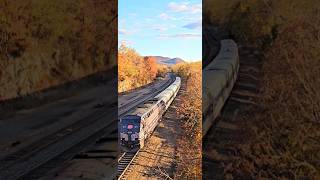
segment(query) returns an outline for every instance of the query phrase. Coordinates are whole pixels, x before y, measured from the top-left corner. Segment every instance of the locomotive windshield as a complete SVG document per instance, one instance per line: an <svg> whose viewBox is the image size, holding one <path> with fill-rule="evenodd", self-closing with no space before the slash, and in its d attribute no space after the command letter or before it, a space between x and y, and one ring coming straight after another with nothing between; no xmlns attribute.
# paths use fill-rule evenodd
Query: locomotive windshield
<svg viewBox="0 0 320 180"><path fill-rule="evenodd" d="M140 127L139 125L140 123L141 118L139 116L127 115L129 116L124 116L126 117L121 118L120 123L121 132L134 131L139 131Z"/></svg>

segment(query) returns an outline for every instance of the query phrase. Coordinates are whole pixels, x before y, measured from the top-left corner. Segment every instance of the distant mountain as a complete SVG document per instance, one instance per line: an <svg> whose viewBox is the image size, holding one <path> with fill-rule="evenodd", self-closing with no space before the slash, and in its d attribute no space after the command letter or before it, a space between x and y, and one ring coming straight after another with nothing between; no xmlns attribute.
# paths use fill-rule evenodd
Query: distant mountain
<svg viewBox="0 0 320 180"><path fill-rule="evenodd" d="M183 59L179 58L174 58L169 60L168 59L167 63L172 64L186 63Z"/></svg>
<svg viewBox="0 0 320 180"><path fill-rule="evenodd" d="M181 63L186 63L183 59L179 58L172 58L160 56L150 56L148 57L152 57L156 59L157 64L161 64L170 66Z"/></svg>

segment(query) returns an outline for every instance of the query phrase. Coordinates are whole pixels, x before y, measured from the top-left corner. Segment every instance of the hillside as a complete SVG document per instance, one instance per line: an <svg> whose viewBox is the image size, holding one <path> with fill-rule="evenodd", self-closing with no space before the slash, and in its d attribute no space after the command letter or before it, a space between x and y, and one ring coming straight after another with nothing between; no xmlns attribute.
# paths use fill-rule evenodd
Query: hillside
<svg viewBox="0 0 320 180"><path fill-rule="evenodd" d="M105 71L116 66L117 22L116 5L118 1L112 0L107 2L98 0L91 1L79 0L68 0L70 1L58 0L54 1L50 0L33 1L33 0L18 1L2 0L0 6L0 101L20 97L72 81L91 75L98 72Z"/></svg>
<svg viewBox="0 0 320 180"><path fill-rule="evenodd" d="M218 25L242 46L246 46L261 51L262 62L261 85L258 98L259 106L248 110L243 114L243 118L236 119L244 124L242 128L250 135L241 145L226 147L233 150L235 161L228 163L224 170L226 178L238 177L242 179L320 179L320 155L319 151L320 143L320 95L319 91L320 85L320 61L319 57L320 47L319 39L320 29L320 18L319 13L320 1L316 0L303 1L299 0L285 0L277 1L267 0L263 1L249 0L211 0L204 4L204 13L206 21ZM215 157L215 151L210 154Z"/></svg>
<svg viewBox="0 0 320 180"><path fill-rule="evenodd" d="M186 63L183 59L179 58L178 57L174 58L159 56L146 56L148 57L152 57L156 59L157 64L160 64L170 66L181 63Z"/></svg>

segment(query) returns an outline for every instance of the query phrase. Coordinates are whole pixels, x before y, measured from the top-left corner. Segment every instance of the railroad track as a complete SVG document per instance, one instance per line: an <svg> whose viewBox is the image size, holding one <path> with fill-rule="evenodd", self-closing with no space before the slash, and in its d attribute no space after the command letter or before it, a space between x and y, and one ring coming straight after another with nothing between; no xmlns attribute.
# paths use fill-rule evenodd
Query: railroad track
<svg viewBox="0 0 320 180"><path fill-rule="evenodd" d="M134 161L138 154L140 150L138 151L133 153L131 152L125 152L119 157L118 162L118 166L117 179L124 180L126 179L126 173L131 170L130 169L131 165L135 164L134 163ZM167 81L169 82L159 91L157 91L157 94L162 91L174 81L174 78L171 78L171 81ZM150 96L148 99L151 98ZM153 97L155 96L154 94Z"/></svg>
<svg viewBox="0 0 320 180"><path fill-rule="evenodd" d="M38 170L43 171L43 166L48 163L48 165L52 166L51 162L58 158L57 162L69 160L74 154L67 153L64 157L60 154L71 151L75 149L82 150L84 141L91 144L97 141L100 136L107 133L111 133L117 128L116 123L110 121L106 121L105 118L112 118L111 114L117 110L116 105L113 107L103 108L91 115L82 119L78 122L71 125L43 138L39 141L35 142L24 148L0 160L1 165L0 172L0 179L7 180L29 177L30 176L34 178L42 175L36 171ZM44 168L48 170L48 167Z"/></svg>
<svg viewBox="0 0 320 180"><path fill-rule="evenodd" d="M249 108L253 108L258 106L257 100L259 89L259 80L261 75L260 71L262 64L260 56L262 55L252 47L239 47L240 67L237 79L228 99L225 104L219 116L215 121L203 139L203 179L224 179L224 164L227 164L236 159L237 153L234 148L246 139L244 136L245 132L241 128L241 122L237 121L239 117ZM214 156L209 155L213 150L216 152Z"/></svg>
<svg viewBox="0 0 320 180"><path fill-rule="evenodd" d="M171 160L163 160L160 154L166 154L161 151L153 151L163 146L159 143L158 146L152 146L152 148L148 147L147 149L142 149L131 158L126 158L126 160L122 160L125 154L124 152L119 158L117 163L121 166L118 166L118 180L124 180L130 177L130 179L139 179L141 175L147 173L147 176L151 179L157 178L158 179L170 179L173 175L171 171L170 174L164 174L161 169L165 171L176 165L174 159L176 158L176 154L171 154ZM163 116L163 120L168 122L162 122L164 126L172 123L176 123L172 117L173 114L175 114L178 106L181 102L181 96L184 96L186 93L186 82L181 81L181 86L178 93L176 97L168 109ZM165 168L157 169L155 166L154 172L143 172L143 169L138 169L140 175L136 176L137 166L144 165L140 162L144 162L144 158L149 158L151 163L152 162L154 163L164 161L169 165ZM155 130L156 136L161 135L161 130ZM149 141L153 141L152 136L151 136ZM175 152L177 147L172 147ZM170 158L169 154L166 158ZM149 153L153 155L148 156ZM150 167L150 164L147 166ZM178 137L172 138L174 139ZM174 142L169 142L172 143Z"/></svg>
<svg viewBox="0 0 320 180"><path fill-rule="evenodd" d="M129 170L132 164L133 166L135 158L138 155L139 151L136 152L124 152L120 157L118 161L118 165L117 174L118 174L117 178L120 180L125 180L126 178L126 174Z"/></svg>
<svg viewBox="0 0 320 180"><path fill-rule="evenodd" d="M76 155L83 151L88 147L94 144L102 138L117 136L117 109L118 111L117 102L109 104L106 104L96 109L93 113L70 125L51 134L46 136L35 142L0 159L0 180L27 179L36 179L41 177L51 170L59 166L64 162L72 159ZM128 112L141 103L141 99L137 99L126 106L120 115L123 115ZM143 101L156 95L156 93L166 88L173 80L171 77L162 87L145 97L142 101ZM114 138L110 138L110 141L118 142ZM110 119L110 121L106 121L106 119Z"/></svg>
<svg viewBox="0 0 320 180"><path fill-rule="evenodd" d="M120 108L119 109L119 118L125 115L137 106L143 101L145 101L153 97L157 94L162 91L172 83L173 83L174 79L172 76L171 78L164 83L162 87L158 89L154 88L152 93L144 96L143 100L139 99L136 99L132 101L130 101L130 103L125 105Z"/></svg>

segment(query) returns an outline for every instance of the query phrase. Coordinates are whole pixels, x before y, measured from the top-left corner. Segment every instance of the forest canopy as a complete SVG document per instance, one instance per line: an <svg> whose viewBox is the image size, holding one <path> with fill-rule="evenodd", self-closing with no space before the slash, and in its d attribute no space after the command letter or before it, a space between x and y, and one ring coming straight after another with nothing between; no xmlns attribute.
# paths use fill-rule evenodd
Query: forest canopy
<svg viewBox="0 0 320 180"><path fill-rule="evenodd" d="M122 92L134 89L150 83L156 78L158 71L156 60L154 57L147 57L149 56L144 57L139 54L135 49L121 45L119 49L118 56L118 92Z"/></svg>
<svg viewBox="0 0 320 180"><path fill-rule="evenodd" d="M94 0L90 1L82 0L39 0L27 0L21 1L1 0L0 9L0 100L8 99L22 96L57 85L84 77L91 74L109 69L116 66L117 38L117 13L115 0L108 1Z"/></svg>

